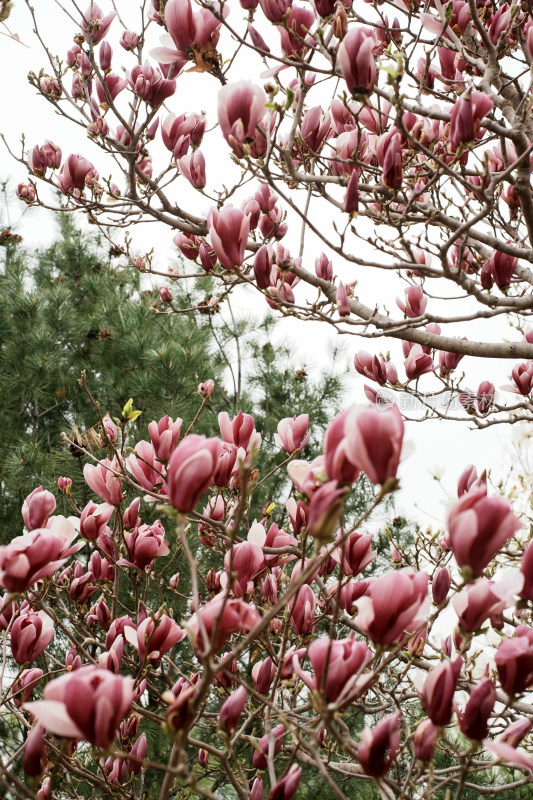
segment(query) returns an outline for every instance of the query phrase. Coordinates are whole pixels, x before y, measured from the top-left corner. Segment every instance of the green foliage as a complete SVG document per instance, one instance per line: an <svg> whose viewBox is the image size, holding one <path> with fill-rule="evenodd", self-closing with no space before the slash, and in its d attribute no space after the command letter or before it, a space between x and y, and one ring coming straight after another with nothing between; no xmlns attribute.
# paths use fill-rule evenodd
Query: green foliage
<svg viewBox="0 0 533 800"><path fill-rule="evenodd" d="M3 500L0 512L1 537L5 541L20 533L20 506L24 497L39 484L51 490L60 474L73 477L73 500L84 505L88 498L81 474L84 458L63 444L62 431L100 456L96 411L78 383L82 370L86 371L87 383L103 412L117 416L130 396L138 399L143 413L132 429L132 439L145 435L147 423L166 414L191 419L200 404L196 386L209 376L220 384L223 370L208 323L191 316L154 314L153 307L159 307L157 290L145 290L138 272L118 266L96 237L84 236L65 215L59 218L61 236L51 248L29 255L14 237L3 240L3 266L0 270L0 290L3 300L0 310L0 397L2 404L1 444L4 455L0 469L0 484Z"/></svg>

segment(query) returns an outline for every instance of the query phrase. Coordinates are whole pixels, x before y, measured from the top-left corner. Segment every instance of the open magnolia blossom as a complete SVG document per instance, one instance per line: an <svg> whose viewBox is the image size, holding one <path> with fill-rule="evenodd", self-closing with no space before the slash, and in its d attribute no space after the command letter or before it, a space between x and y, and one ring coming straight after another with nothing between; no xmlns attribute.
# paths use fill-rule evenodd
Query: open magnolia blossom
<svg viewBox="0 0 533 800"><path fill-rule="evenodd" d="M493 796L530 785L533 768L533 550L527 541L530 501L512 503L471 465L457 464L458 496L436 530L423 530L389 514L388 500L401 481L417 481L416 464L401 470L406 418L418 416L464 419L479 427L533 419L533 269L533 118L530 75L533 56L533 15L528 3L396 0L352 4L343 0L154 0L81 7L67 0L57 5L71 29L64 42L41 35L40 7L30 11L47 59L29 81L65 126L60 140L49 140L45 123L12 154L28 174L16 190L21 203L83 214L120 255L120 266L160 275L157 252L140 253L131 232L137 222L156 221L159 240L184 258L166 277L205 282L207 296L196 311L215 314L237 292L277 314L365 339L386 338L390 353L352 347L354 371L363 378L368 405L345 408L318 432L311 408L291 408L271 443L252 414L238 407L206 419L215 383L201 382L198 414L186 421L163 414L134 439L132 401L101 416L99 398L92 398L103 452L70 443L82 458L86 502L78 509L69 491L81 475L58 477L58 487L75 519L59 516L53 493L39 485L22 504L21 530L0 551L3 712L18 733L0 785L15 797L62 798L154 796L288 800L307 786L311 796L459 799L464 791ZM153 313L183 313L166 286ZM490 359L501 359L512 383L500 388ZM467 388L474 358L488 370ZM12 4L0 2L0 22L6 20ZM49 189L63 194L59 208Z"/></svg>

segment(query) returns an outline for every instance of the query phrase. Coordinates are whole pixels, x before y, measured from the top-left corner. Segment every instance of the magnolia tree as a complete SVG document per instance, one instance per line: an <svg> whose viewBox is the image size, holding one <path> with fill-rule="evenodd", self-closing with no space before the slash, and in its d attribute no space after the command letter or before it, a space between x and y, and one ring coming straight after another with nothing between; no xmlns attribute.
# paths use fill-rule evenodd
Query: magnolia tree
<svg viewBox="0 0 533 800"><path fill-rule="evenodd" d="M245 284L281 314L326 323L346 334L402 340L405 378L390 359L358 351L354 368L378 385L366 390L371 406L345 410L327 428L321 457L307 464L308 416L279 421L280 471L288 472L287 497L272 497L259 521L251 518L254 491L274 475L262 472L260 438L250 415L220 416L218 434L209 439L195 434L194 425L165 417L149 425L150 438L126 450L128 425L136 414L128 404L115 422L94 405L109 458L85 466L85 480L97 497L69 519L55 515L55 497L38 488L23 503L25 533L0 550L4 659L2 704L28 735L23 752L25 782L14 753L0 781L16 797L144 796L223 797L288 800L308 782L337 797L421 798L519 792L533 771L532 706L527 693L533 685L533 548L527 545L526 524L501 496L489 496L485 476L466 468L442 533L420 532L409 548L393 541L388 567L374 569L375 510L396 488L404 430L402 415L383 395L383 385L426 402L425 391L455 393L468 416L479 426L531 417L533 338L525 326L532 309L533 201L530 184L533 138L530 104L533 21L528 6L476 2L363 4L269 0L194 5L188 0L142 3L129 27L130 4L65 6L74 38L63 45L39 35L49 63L29 79L67 125L86 132L91 140L83 153L64 152L50 139L14 155L31 170L16 192L25 203L51 206L44 183L64 193L68 211L81 212L110 237L137 268L158 274L154 256L135 254L128 230L139 221L156 220L192 265L190 274L216 284L217 304ZM512 367L513 402L501 400L489 375L474 392L454 372L463 357L525 360ZM350 267L398 281L398 310L389 312L377 291L360 298ZM344 512L360 472L375 486L375 494L358 518ZM191 80L216 101L206 114L182 108ZM518 330L514 341L495 338L502 315ZM213 387L208 380L200 388L203 410ZM307 252L304 243L322 241L323 251ZM475 338L454 337L471 323ZM68 498L71 479L57 481ZM168 288L163 301L177 313Z"/></svg>

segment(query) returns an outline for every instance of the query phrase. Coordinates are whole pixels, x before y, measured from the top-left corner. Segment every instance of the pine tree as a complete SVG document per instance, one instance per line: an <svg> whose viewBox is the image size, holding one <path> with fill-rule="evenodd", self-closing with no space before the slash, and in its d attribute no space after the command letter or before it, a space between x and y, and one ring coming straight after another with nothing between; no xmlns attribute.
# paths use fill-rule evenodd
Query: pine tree
<svg viewBox="0 0 533 800"><path fill-rule="evenodd" d="M165 414L190 418L198 406L197 384L211 376L219 385L222 367L209 326L193 317L157 315L151 310L159 301L157 290L144 291L140 275L135 270L121 268L96 237L84 235L74 227L68 215L59 216L60 238L48 249L29 254L20 243L20 237L7 230L2 234L3 266L0 270L0 339L2 423L0 435L4 456L0 469L0 484L3 500L0 511L1 539L7 540L20 533L20 507L23 499L37 484L52 489L59 475L71 476L74 482L73 498L83 505L87 498L76 496L76 484L82 486L81 473L84 461L79 451L63 445L61 433L67 434L98 454L99 442L96 412L78 383L83 369L90 389L103 411L117 415L132 394L141 401L143 413L137 430Z"/></svg>

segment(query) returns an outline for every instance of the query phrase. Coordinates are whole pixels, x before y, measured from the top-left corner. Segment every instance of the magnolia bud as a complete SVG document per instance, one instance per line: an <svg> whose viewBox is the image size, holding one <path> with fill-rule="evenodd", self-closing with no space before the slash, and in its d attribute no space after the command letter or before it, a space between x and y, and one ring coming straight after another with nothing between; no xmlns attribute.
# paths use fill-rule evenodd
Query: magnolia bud
<svg viewBox="0 0 533 800"><path fill-rule="evenodd" d="M71 495L72 487L72 480L67 477L59 477L57 483L59 490L68 497L72 496Z"/></svg>
<svg viewBox="0 0 533 800"><path fill-rule="evenodd" d="M215 386L213 379L209 379L204 382L199 384L198 389L198 393L201 397L205 398L209 398L213 393Z"/></svg>

